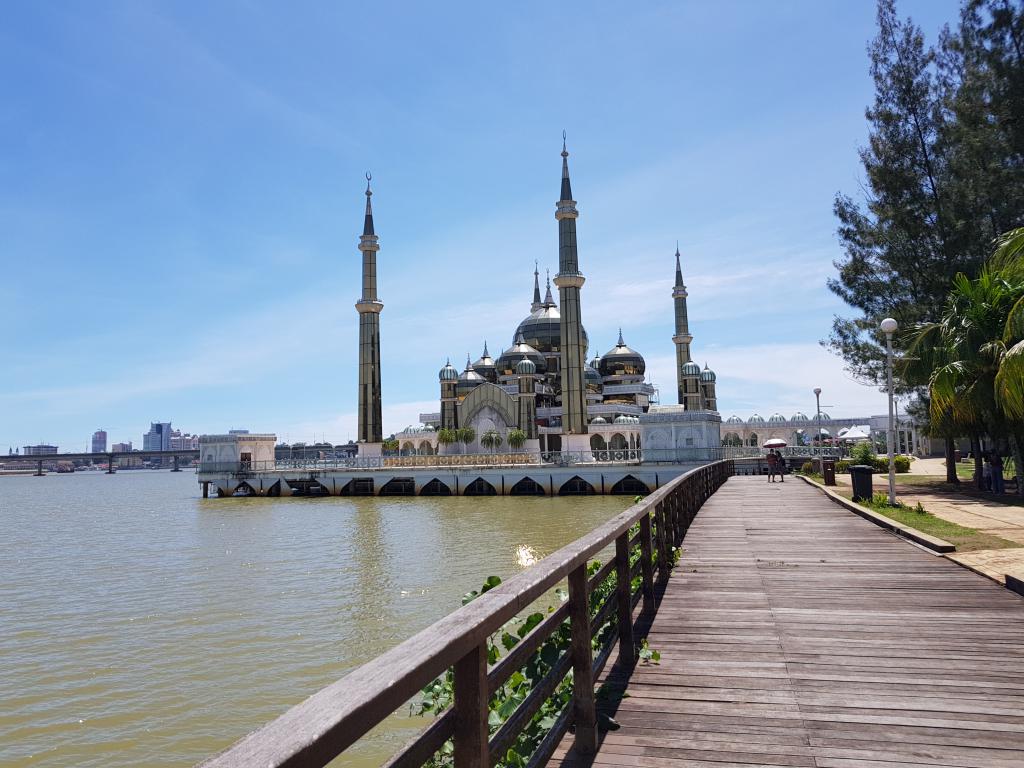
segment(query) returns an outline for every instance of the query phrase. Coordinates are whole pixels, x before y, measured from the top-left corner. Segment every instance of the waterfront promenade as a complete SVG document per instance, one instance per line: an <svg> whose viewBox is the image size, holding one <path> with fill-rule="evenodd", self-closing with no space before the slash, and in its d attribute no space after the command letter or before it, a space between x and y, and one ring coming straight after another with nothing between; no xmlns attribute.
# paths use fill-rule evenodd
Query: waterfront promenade
<svg viewBox="0 0 1024 768"><path fill-rule="evenodd" d="M769 484L762 478L733 477L707 501L685 536L683 557L669 581L647 640L661 655L660 665L639 665L627 677L613 673L610 680L625 697L609 697L602 706L622 727L600 735L599 753L593 758L577 756L567 735L549 763L567 768L590 764L686 768L725 768L729 766L814 766L818 768L892 768L912 766L1006 767L1024 765L1024 599L961 567L901 540L827 500L821 492L799 481Z"/></svg>

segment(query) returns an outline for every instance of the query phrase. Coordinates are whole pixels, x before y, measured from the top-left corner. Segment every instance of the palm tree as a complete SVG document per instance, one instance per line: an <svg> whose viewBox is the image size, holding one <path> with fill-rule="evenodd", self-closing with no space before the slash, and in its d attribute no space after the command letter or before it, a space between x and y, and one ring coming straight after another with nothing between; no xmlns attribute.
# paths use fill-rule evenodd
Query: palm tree
<svg viewBox="0 0 1024 768"><path fill-rule="evenodd" d="M962 274L956 276L941 320L918 326L911 335L906 358L900 367L905 380L912 384L926 384L929 392L931 422L946 434L968 434L971 438L975 461L975 479L981 485L980 437L985 434L994 438L1009 437L1019 467L1024 429L1024 230L1017 230L1003 238L1001 247L975 281ZM1024 482L1018 481L1018 490L1024 495Z"/></svg>
<svg viewBox="0 0 1024 768"><path fill-rule="evenodd" d="M466 427L462 427L456 430L458 441L465 446L473 442L476 438L475 430L471 427L467 426Z"/></svg>
<svg viewBox="0 0 1024 768"><path fill-rule="evenodd" d="M509 431L507 437L509 447L516 451L520 450L525 444L527 437L525 431L517 428Z"/></svg>
<svg viewBox="0 0 1024 768"><path fill-rule="evenodd" d="M458 441L457 429L443 428L437 431L437 440L440 445L444 446L448 446Z"/></svg>
<svg viewBox="0 0 1024 768"><path fill-rule="evenodd" d="M503 440L502 436L494 429L490 429L481 436L481 445L494 451L502 444Z"/></svg>

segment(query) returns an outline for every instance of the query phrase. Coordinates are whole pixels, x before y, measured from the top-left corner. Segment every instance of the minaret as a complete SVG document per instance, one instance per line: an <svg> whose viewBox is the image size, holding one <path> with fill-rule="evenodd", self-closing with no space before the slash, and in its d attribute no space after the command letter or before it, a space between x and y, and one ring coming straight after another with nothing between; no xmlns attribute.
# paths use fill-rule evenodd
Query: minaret
<svg viewBox="0 0 1024 768"><path fill-rule="evenodd" d="M358 247L362 254L362 294L355 306L359 316L359 380L358 403L358 441L362 443L382 443L380 347L379 316L383 306L377 295L376 254L379 250L378 239L374 232L370 185L371 175L368 171L366 175L367 183L364 228Z"/></svg>
<svg viewBox="0 0 1024 768"><path fill-rule="evenodd" d="M539 283L539 274L537 262L535 260L535 270L534 274L535 278L534 283L533 300L531 306L531 313L536 311L543 306L541 301Z"/></svg>
<svg viewBox="0 0 1024 768"><path fill-rule="evenodd" d="M677 360L677 373L678 403L687 406L687 395L694 394L687 391L687 384L690 379L689 375L684 369L687 363L691 362L690 346L692 341L692 336L689 332L687 310L687 298L688 294L682 277L678 241L675 255L676 263L675 282L672 294L674 300L675 322L675 333L672 339L676 346Z"/></svg>
<svg viewBox="0 0 1024 768"><path fill-rule="evenodd" d="M572 198L567 159L568 155L565 144L565 132L563 131L561 195L556 207L556 219L559 225L559 271L554 281L560 292L560 312L562 429L564 434L582 435L587 433L587 418L584 375L585 353L581 323L580 290L586 279L579 271L576 234L577 204Z"/></svg>

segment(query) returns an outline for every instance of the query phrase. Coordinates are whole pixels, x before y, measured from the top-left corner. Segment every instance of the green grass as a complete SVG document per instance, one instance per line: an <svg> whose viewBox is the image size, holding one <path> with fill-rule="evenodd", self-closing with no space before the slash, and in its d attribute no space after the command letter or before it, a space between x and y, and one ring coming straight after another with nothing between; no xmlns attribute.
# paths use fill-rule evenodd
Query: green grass
<svg viewBox="0 0 1024 768"><path fill-rule="evenodd" d="M871 501L862 500L857 503L905 526L944 540L956 546L959 552L989 549L1015 548L1023 546L1014 542L942 519L928 512L919 504L915 507L910 507L898 502L896 507L888 506L887 494L877 493ZM841 493L848 498L852 498L852 492L844 488Z"/></svg>

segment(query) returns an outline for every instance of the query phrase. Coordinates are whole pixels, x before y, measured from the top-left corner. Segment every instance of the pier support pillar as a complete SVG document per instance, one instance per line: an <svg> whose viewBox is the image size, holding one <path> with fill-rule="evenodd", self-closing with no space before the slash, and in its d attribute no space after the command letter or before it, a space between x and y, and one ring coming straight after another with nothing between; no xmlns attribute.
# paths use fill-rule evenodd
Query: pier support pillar
<svg viewBox="0 0 1024 768"><path fill-rule="evenodd" d="M172 472L180 472L181 470L179 466L179 456L174 454L173 459L173 467Z"/></svg>
<svg viewBox="0 0 1024 768"><path fill-rule="evenodd" d="M209 481L204 481L201 483L202 487L202 496L205 500L209 498Z"/></svg>
<svg viewBox="0 0 1024 768"><path fill-rule="evenodd" d="M116 470L115 471L115 466L114 462L115 460L112 454L108 454L107 459L108 457L108 469L105 474L114 474Z"/></svg>
<svg viewBox="0 0 1024 768"><path fill-rule="evenodd" d="M42 460L37 460L37 470L34 476L44 476L43 468L43 464Z"/></svg>

